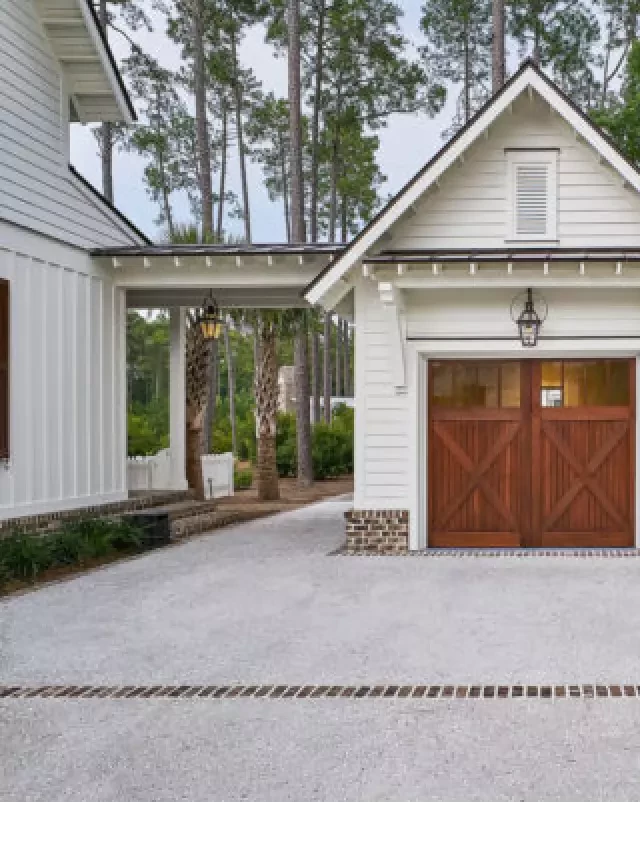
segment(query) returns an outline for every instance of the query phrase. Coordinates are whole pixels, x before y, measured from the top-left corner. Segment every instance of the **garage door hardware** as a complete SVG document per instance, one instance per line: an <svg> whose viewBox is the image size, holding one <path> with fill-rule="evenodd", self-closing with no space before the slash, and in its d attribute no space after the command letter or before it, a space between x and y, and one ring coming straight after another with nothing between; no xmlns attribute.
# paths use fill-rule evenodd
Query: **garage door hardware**
<svg viewBox="0 0 640 853"><path fill-rule="evenodd" d="M147 686L75 686L59 685L37 686L0 686L0 699L79 699L83 698L102 699L145 699L156 698L179 699L236 699L249 698L292 699L347 698L351 699L391 698L432 700L443 699L529 699L605 698L640 697L640 685L604 685L598 684L576 685L382 685L375 686L315 685L236 685L223 686L181 685Z"/></svg>

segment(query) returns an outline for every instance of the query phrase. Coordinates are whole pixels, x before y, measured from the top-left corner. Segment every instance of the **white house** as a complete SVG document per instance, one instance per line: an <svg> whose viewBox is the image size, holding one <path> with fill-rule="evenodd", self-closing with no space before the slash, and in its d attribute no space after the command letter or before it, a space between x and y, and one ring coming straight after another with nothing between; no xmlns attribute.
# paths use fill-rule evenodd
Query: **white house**
<svg viewBox="0 0 640 853"><path fill-rule="evenodd" d="M421 549L428 547L638 546L636 393L640 347L640 174L532 63L527 63L349 245L154 246L69 167L69 121L134 120L132 107L88 0L0 0L0 519L118 501L126 497L126 425L125 336L127 308L169 308L171 316L170 401L172 487L185 488L184 425L185 311L212 290L221 306L288 307L308 300L348 317L355 326L356 466L354 506L346 525L350 551ZM534 324L522 317L527 305L543 321L536 339Z"/></svg>
<svg viewBox="0 0 640 853"><path fill-rule="evenodd" d="M119 500L126 496L125 357L125 296L91 257L90 250L111 245L140 246L149 241L69 166L69 123L108 120L130 123L136 116L89 0L0 0L0 518L11 517Z"/></svg>
<svg viewBox="0 0 640 853"><path fill-rule="evenodd" d="M352 305L356 333L356 474L354 511L348 514L347 537L350 550L396 550L432 547L529 547L632 546L638 543L636 444L637 440L636 399L640 337L640 174L536 66L526 62L504 88L450 141L307 288L307 299L328 308ZM517 322L530 296L542 323L536 346L522 346Z"/></svg>

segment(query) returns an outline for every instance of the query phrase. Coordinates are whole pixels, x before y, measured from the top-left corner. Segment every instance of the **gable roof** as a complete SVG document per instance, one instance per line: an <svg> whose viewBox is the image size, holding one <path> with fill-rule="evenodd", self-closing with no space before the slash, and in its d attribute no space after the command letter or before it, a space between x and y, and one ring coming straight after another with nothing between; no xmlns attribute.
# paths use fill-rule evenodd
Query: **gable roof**
<svg viewBox="0 0 640 853"><path fill-rule="evenodd" d="M331 307L345 292L344 284L340 283L353 267L366 256L367 252L389 229L447 170L527 88L537 93L563 118L573 127L575 132L592 146L636 191L640 192L640 172L614 144L606 134L581 110L566 95L532 60L528 58L500 90L494 94L463 128L446 143L435 155L387 204L325 269L309 284L304 293L307 300L313 304L319 303Z"/></svg>
<svg viewBox="0 0 640 853"><path fill-rule="evenodd" d="M137 119L135 110L91 0L35 0L35 6L54 55L61 66L77 118L83 122L109 121L131 123Z"/></svg>

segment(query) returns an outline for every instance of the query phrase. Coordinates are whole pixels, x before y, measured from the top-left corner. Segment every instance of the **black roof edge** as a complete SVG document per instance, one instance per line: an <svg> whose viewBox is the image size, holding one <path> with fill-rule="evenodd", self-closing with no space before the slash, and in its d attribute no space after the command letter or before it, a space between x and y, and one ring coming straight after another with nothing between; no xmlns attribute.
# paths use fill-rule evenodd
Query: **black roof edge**
<svg viewBox="0 0 640 853"><path fill-rule="evenodd" d="M118 67L111 49L106 35L91 0L85 0L86 5L95 24L112 69L116 77L119 86L128 108L130 112L132 121L137 121L138 116L129 93Z"/></svg>
<svg viewBox="0 0 640 853"><path fill-rule="evenodd" d="M510 77L485 103L463 127L441 147L431 159L408 181L345 247L343 252L347 252L353 245L379 221L404 193L408 190L462 137L464 133L478 121L513 83L529 68L534 68L540 76L594 131L640 176L640 170L620 149L605 131L592 120L579 106L575 104L545 72L541 70L538 63L530 57L522 62L515 74ZM303 295L307 294L315 285L341 258L337 257L307 285L303 291Z"/></svg>
<svg viewBox="0 0 640 853"><path fill-rule="evenodd" d="M628 255L638 255L640 251L640 243L638 246L610 247L537 247L533 246L457 249L431 249L425 250L415 249L384 252L377 255L366 255L366 261L370 263L389 264L404 262L428 262L440 260L455 261L465 261L486 258L491 259L495 258L516 259L523 257L556 258L566 257L573 260L600 258L604 260L622 258Z"/></svg>
<svg viewBox="0 0 640 853"><path fill-rule="evenodd" d="M89 182L73 165L69 163L68 167L72 174L103 204L114 214L148 246L152 245L150 238L136 226L112 203Z"/></svg>
<svg viewBox="0 0 640 853"><path fill-rule="evenodd" d="M200 256L213 255L229 255L310 254L329 254L342 251L344 244L313 243L293 244L289 243L271 244L264 243L238 244L202 244L177 243L173 244L153 244L148 247L124 247L100 248L92 250L91 255L98 257L102 256L111 257L118 256L122 257L149 256L170 257L178 255L196 255Z"/></svg>

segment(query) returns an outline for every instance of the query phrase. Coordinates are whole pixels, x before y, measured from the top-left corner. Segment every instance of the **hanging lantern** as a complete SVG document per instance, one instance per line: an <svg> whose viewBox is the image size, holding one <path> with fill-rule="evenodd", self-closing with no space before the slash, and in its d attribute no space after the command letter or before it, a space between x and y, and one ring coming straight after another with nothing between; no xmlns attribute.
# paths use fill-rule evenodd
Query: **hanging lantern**
<svg viewBox="0 0 640 853"><path fill-rule="evenodd" d="M540 328L543 321L541 320L534 307L532 289L528 288L524 307L516 322L518 327L521 343L523 347L535 347L538 341Z"/></svg>
<svg viewBox="0 0 640 853"><path fill-rule="evenodd" d="M198 321L204 340L217 340L220 336L224 324L220 316L218 303L213 296L213 292L210 290L210 294L205 298Z"/></svg>

